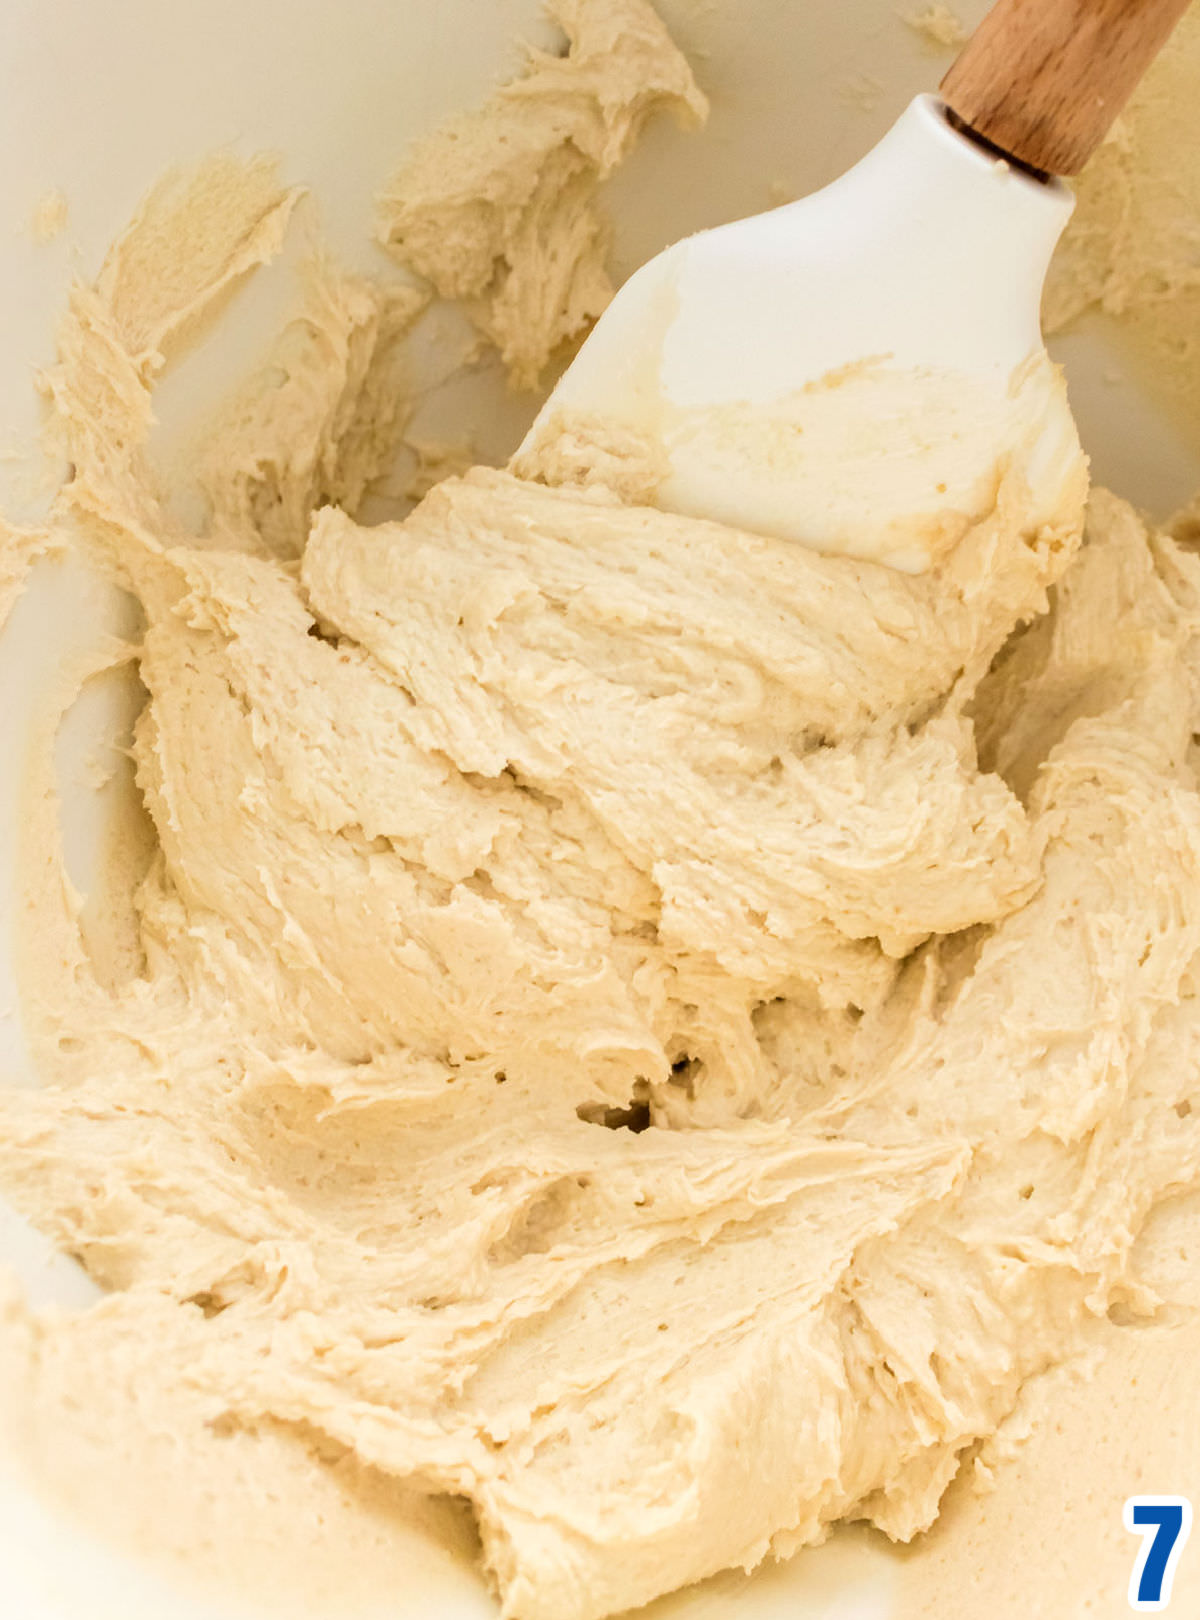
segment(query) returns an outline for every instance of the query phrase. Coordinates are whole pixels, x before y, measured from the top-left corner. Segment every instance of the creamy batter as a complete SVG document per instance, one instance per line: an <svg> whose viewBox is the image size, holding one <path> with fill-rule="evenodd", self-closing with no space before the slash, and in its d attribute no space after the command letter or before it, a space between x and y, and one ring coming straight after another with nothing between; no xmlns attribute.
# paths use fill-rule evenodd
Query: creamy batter
<svg viewBox="0 0 1200 1620"><path fill-rule="evenodd" d="M998 466L994 502L929 574L915 576L660 512L556 462L446 477L405 521L363 528L352 514L401 431L392 369L426 294L314 267L308 299L265 374L246 385L202 460L210 511L202 534L184 529L146 456L154 380L222 292L279 249L295 199L266 166L224 158L153 192L91 286L76 288L46 392L73 468L53 523L137 595L146 630L101 661L135 660L148 696L132 749L155 848L137 896L137 948L116 978L90 955L62 869L52 802L29 816L26 1022L45 1085L0 1093L0 1187L111 1290L90 1312L44 1318L5 1296L0 1407L9 1441L62 1494L135 1541L224 1546L265 1591L271 1558L305 1557L295 1519L327 1524L326 1578L346 1578L419 1497L466 1497L507 1617L588 1620L823 1538L834 1521L862 1517L902 1541L930 1526L955 1472L1108 1317L1147 1317L1169 1289L1138 1237L1200 1172L1200 778L1200 558L1097 492L1084 536L1085 462L1075 454L1053 519L1033 522L1020 476ZM463 164L449 215L430 190L445 148L420 153L381 205L384 237L439 290L461 296L524 380L604 302L593 190L654 104L701 110L687 67L642 0L577 0L559 12L575 42L458 130ZM272 1527L258 1543L238 1529L239 1503L266 1497ZM567 166L552 199L536 176Z"/></svg>

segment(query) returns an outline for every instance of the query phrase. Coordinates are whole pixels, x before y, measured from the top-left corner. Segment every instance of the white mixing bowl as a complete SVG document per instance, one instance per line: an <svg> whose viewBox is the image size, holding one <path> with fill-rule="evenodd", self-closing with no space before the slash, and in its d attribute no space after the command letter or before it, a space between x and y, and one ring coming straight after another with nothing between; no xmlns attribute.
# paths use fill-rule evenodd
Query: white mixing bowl
<svg viewBox="0 0 1200 1620"><path fill-rule="evenodd" d="M0 214L8 245L0 269L0 506L11 516L37 504L19 469L36 427L32 369L52 358L54 322L73 274L89 275L149 184L172 162L194 159L220 146L281 152L287 177L311 184L326 236L352 266L379 262L370 240L371 199L410 140L480 98L519 65L519 38L552 39L535 0L211 0L201 8L156 0L8 1L0 21ZM814 189L857 159L917 91L935 86L948 60L902 21L894 0L661 0L659 7L712 99L712 120L701 135L656 125L609 192L617 222L616 269L621 276L676 237ZM90 639L121 626L125 604L75 565L43 563L0 640L0 963L0 1083L35 1083L23 1048L13 971L13 909L22 851L20 779L41 696ZM11 1620L225 1620L249 1613L181 1591L165 1573L133 1566L59 1518L0 1458L0 1614ZM1096 324L1058 344L1096 475L1155 512L1169 510L1200 484L1200 466L1175 428L1124 374ZM829 1546L748 1580L732 1575L652 1607L655 1617L887 1620L890 1559L874 1539L840 1535ZM97 850L128 789L120 773L103 791L86 787L80 765L118 738L129 721L130 692L114 682L89 692L68 718L59 747L67 863L83 894L97 881ZM267 274L235 304L222 350L183 363L159 396L169 431L178 431L217 395L235 357L255 350L279 301ZM537 402L507 397L495 367L436 389L424 410L431 429L464 423L483 455L501 460L516 443ZM386 1608L393 1620L482 1620L496 1609L473 1572L419 1553L414 1531L413 1581ZM36 1299L71 1304L92 1297L89 1281L0 1205L0 1260L15 1266ZM40 243L29 225L37 203L57 188L70 206L67 230ZM983 0L963 0L957 11L969 27L983 11ZM352 1620L337 1608L312 1613Z"/></svg>

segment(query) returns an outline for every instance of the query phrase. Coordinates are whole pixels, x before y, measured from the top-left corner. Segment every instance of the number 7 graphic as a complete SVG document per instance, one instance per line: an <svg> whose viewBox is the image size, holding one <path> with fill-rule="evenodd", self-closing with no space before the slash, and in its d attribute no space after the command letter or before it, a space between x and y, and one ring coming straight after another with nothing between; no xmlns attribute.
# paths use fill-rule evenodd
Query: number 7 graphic
<svg viewBox="0 0 1200 1620"><path fill-rule="evenodd" d="M1128 1599L1131 1608L1138 1611L1151 1612L1164 1610L1169 1604L1176 1567L1192 1526L1192 1505L1186 1497L1146 1495L1127 1498L1122 1511L1125 1530L1142 1535L1143 1541L1129 1582Z"/></svg>

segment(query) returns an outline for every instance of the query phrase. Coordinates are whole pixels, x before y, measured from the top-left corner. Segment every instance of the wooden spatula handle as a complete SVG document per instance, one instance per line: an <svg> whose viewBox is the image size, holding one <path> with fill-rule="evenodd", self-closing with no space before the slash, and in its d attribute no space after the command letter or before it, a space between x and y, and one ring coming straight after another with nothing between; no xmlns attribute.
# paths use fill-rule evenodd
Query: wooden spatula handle
<svg viewBox="0 0 1200 1620"><path fill-rule="evenodd" d="M1104 136L1133 89L1187 7L1189 0L997 0L946 76L940 91L950 109L969 129L1000 150L1036 170L1067 175L1078 172Z"/></svg>

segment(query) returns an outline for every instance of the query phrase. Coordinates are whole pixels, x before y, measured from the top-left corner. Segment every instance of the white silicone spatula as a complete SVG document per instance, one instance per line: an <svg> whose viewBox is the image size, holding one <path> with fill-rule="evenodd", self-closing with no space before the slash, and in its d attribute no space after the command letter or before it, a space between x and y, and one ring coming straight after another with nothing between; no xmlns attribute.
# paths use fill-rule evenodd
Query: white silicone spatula
<svg viewBox="0 0 1200 1620"><path fill-rule="evenodd" d="M650 499L660 507L918 571L929 566L995 494L998 465L1018 457L1037 506L1053 511L1074 433L1041 341L1039 306L1046 266L1072 208L1071 192L1055 176L1079 171L1184 10L1188 0L998 0L933 97L918 96L879 145L838 182L799 202L683 240L644 266L622 288L549 398L518 454L517 466L532 465L555 445L589 443L644 459L654 470Z"/></svg>

